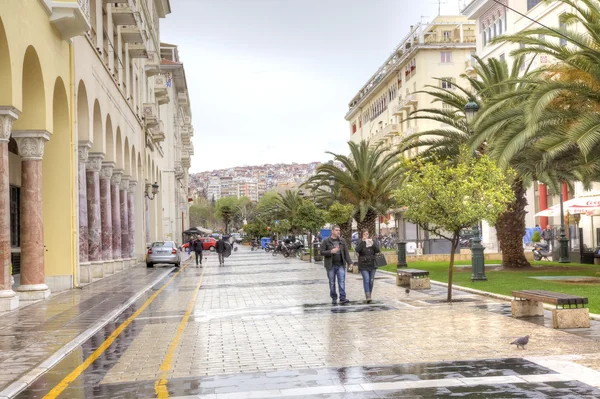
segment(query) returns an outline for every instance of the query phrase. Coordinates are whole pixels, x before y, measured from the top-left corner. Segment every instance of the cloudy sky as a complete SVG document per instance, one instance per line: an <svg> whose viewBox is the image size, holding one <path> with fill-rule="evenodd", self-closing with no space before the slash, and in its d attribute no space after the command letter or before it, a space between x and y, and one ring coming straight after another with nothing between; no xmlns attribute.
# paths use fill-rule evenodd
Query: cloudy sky
<svg viewBox="0 0 600 399"><path fill-rule="evenodd" d="M192 160L191 173L235 166L269 163L324 161L331 158L324 151L346 152L349 129L344 117L350 100L407 33L410 25L420 21L429 21L437 15L438 1L430 0L171 0L172 12L161 24L162 41L179 45L180 56L185 65L192 108L195 154ZM444 15L458 13L458 0L443 0L441 8Z"/></svg>

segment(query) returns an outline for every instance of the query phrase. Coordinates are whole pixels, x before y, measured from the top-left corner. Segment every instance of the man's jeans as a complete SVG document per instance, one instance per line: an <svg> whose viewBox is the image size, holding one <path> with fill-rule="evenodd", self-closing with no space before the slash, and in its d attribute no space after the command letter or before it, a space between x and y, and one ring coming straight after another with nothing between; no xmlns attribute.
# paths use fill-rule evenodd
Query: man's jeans
<svg viewBox="0 0 600 399"><path fill-rule="evenodd" d="M365 269L367 270L362 270L360 271L362 275L363 281L363 285L365 293L369 292L370 293L374 292L373 291L374 280L375 274L377 269Z"/></svg>
<svg viewBox="0 0 600 399"><path fill-rule="evenodd" d="M224 264L224 253L218 253L219 265Z"/></svg>
<svg viewBox="0 0 600 399"><path fill-rule="evenodd" d="M196 252L195 253L195 257L196 265L202 264L203 253L201 251L200 253Z"/></svg>
<svg viewBox="0 0 600 399"><path fill-rule="evenodd" d="M339 296L340 300L346 300L345 283L345 279L346 271L343 265L339 266L335 266L335 265L330 268L327 271L329 281L330 293L332 300L337 300L338 296L336 292L335 280L337 279L339 290Z"/></svg>

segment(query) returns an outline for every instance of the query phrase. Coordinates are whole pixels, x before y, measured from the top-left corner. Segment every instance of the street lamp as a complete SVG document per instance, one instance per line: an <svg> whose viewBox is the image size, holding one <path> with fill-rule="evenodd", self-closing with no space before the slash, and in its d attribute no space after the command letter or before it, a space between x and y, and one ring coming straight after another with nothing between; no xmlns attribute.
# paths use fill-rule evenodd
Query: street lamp
<svg viewBox="0 0 600 399"><path fill-rule="evenodd" d="M471 281L486 281L484 254L485 247L481 244L481 240L479 227L479 223L472 232L474 237L471 240L472 268L472 274ZM470 133L472 133L471 125L474 120L476 115L480 108L478 104L471 98L468 103L464 107L464 111L467 124Z"/></svg>
<svg viewBox="0 0 600 399"><path fill-rule="evenodd" d="M277 203L274 207L275 213L275 224L278 224L278 207ZM276 241L280 241L278 239L278 231L276 231Z"/></svg>
<svg viewBox="0 0 600 399"><path fill-rule="evenodd" d="M568 252L568 240L565 233L564 215L563 200L563 196L562 187L560 187L559 190L560 214L561 222L559 241L559 263L570 263Z"/></svg>
<svg viewBox="0 0 600 399"><path fill-rule="evenodd" d="M145 196L151 200L153 200L159 189L159 186L156 181L154 184L150 185L151 184L146 184L146 187ZM152 198L150 195L150 187L151 189Z"/></svg>

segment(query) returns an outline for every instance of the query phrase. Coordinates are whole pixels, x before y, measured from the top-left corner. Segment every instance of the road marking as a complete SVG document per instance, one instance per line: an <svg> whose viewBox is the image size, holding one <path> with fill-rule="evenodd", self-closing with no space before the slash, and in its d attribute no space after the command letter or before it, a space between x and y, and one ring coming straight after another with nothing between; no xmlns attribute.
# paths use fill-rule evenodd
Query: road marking
<svg viewBox="0 0 600 399"><path fill-rule="evenodd" d="M170 397L167 387L168 379L168 374L171 368L175 351L177 347L189 320L190 316L193 311L200 288L202 284L204 273L208 266L204 266L199 281L194 290L194 292L190 301L186 312L181 320L176 332L174 339L171 342L164 359L160 367L159 377L156 381L154 387L158 399L166 399Z"/></svg>
<svg viewBox="0 0 600 399"><path fill-rule="evenodd" d="M164 284L161 288L151 295L141 307L118 327L83 363L76 368L68 375L47 394L42 399L55 399L74 381L106 350L134 319L142 313L165 288L190 264L190 259L188 262Z"/></svg>

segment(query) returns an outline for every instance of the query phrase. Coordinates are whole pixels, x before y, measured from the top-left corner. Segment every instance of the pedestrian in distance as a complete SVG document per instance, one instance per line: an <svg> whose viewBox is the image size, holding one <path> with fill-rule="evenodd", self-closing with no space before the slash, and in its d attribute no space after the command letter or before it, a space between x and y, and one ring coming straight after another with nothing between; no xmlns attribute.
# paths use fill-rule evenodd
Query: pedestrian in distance
<svg viewBox="0 0 600 399"><path fill-rule="evenodd" d="M352 263L347 245L344 239L340 235L340 227L335 224L332 228L330 237L326 238L321 244L321 253L324 258L324 266L327 271L329 282L331 300L334 305L337 303L338 295L336 291L336 278L338 283L340 304L345 304L351 301L346 297L345 284L346 266Z"/></svg>
<svg viewBox="0 0 600 399"><path fill-rule="evenodd" d="M189 255L190 254L193 249L193 247L194 241L198 239L198 236L196 236L195 240L194 237L190 238L188 245L187 251Z"/></svg>
<svg viewBox="0 0 600 399"><path fill-rule="evenodd" d="M541 232L541 236L548 245L548 249L551 250L552 243L553 237L554 235L550 225L547 225L545 229Z"/></svg>
<svg viewBox="0 0 600 399"><path fill-rule="evenodd" d="M192 245L195 256L196 266L202 266L203 254L203 240L198 237L193 241L193 245Z"/></svg>
<svg viewBox="0 0 600 399"><path fill-rule="evenodd" d="M222 235L216 243L216 251L218 255L219 263L220 266L224 266L224 254L226 250L226 247L225 242Z"/></svg>
<svg viewBox="0 0 600 399"><path fill-rule="evenodd" d="M376 254L381 252L380 250L378 242L372 240L369 236L368 230L363 230L361 239L357 244L355 250L358 256L358 267L363 279L363 285L366 299L366 303L371 303L371 297L373 292L374 280L377 269L376 258Z"/></svg>

